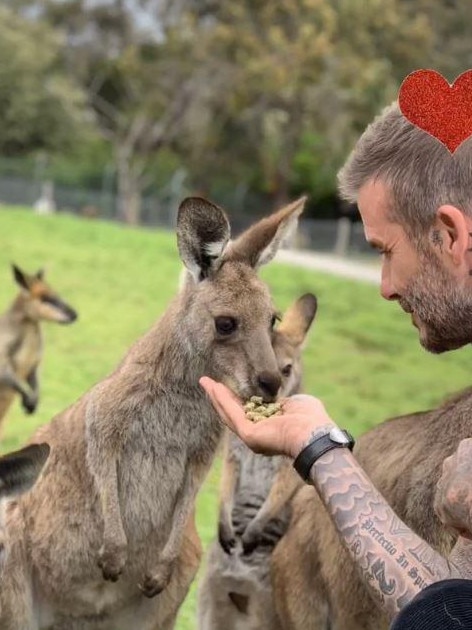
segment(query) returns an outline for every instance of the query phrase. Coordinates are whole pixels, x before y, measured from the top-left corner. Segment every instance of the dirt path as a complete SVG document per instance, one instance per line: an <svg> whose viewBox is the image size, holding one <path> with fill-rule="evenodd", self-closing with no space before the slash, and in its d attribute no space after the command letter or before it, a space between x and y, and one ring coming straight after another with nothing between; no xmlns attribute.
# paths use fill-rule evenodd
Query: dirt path
<svg viewBox="0 0 472 630"><path fill-rule="evenodd" d="M363 263L333 256L328 254L324 254L303 250L281 249L277 255L275 261L286 264L316 270L343 277L353 279L378 285L380 284L380 265L376 265L375 261L371 264Z"/></svg>

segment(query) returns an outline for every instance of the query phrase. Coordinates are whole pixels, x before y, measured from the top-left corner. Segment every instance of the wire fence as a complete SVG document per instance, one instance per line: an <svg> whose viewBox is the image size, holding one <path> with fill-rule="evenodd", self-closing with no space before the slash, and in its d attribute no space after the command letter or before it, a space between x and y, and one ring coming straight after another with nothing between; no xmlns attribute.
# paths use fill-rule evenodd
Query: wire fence
<svg viewBox="0 0 472 630"><path fill-rule="evenodd" d="M362 224L345 219L331 220L301 219L299 226L293 247L321 252L334 252L340 255L370 255L372 251L365 241ZM49 192L57 212L70 212L90 218L99 218L107 220L118 220L118 209L117 196L109 191L100 191L56 185ZM0 204L30 206L40 212L49 186L37 181L16 176L3 177L0 180ZM164 191L161 197L155 196L143 196L140 223L146 226L167 229L174 229L178 204L182 197L181 191L171 193ZM255 220L253 213L233 212L229 214L234 232L239 233ZM240 207L245 206L243 198L239 203ZM236 207L230 202L224 207Z"/></svg>

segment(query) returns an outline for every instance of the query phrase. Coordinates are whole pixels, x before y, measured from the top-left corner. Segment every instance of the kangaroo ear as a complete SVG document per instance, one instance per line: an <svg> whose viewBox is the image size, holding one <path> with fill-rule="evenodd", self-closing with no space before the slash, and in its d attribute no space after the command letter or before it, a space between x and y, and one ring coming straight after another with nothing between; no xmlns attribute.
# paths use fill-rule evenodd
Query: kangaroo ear
<svg viewBox="0 0 472 630"><path fill-rule="evenodd" d="M14 264L12 262L11 266L13 271L13 275L16 282L20 287L26 290L29 290L29 286L27 274L26 274L18 267Z"/></svg>
<svg viewBox="0 0 472 630"><path fill-rule="evenodd" d="M299 216L302 212L307 198L302 196L301 198L255 224L233 241L228 249L228 258L242 260L248 263L251 267L256 268L271 261L284 241L296 228Z"/></svg>
<svg viewBox="0 0 472 630"><path fill-rule="evenodd" d="M17 495L25 492L32 487L40 473L49 455L50 451L49 445L45 443L30 445L20 450L8 454L0 458L0 498Z"/></svg>
<svg viewBox="0 0 472 630"><path fill-rule="evenodd" d="M35 277L38 280L42 280L44 279L45 271L44 269L40 269L36 272Z"/></svg>
<svg viewBox="0 0 472 630"><path fill-rule="evenodd" d="M230 227L228 219L222 209L205 199L196 197L190 197L183 200L178 210L177 223L177 237L179 253L182 261L191 274L196 282L203 280L219 268L221 264L223 252L230 238Z"/></svg>
<svg viewBox="0 0 472 630"><path fill-rule="evenodd" d="M285 313L277 329L277 331L286 336L296 345L302 345L314 319L317 311L317 299L315 295L308 293L302 296L291 305Z"/></svg>

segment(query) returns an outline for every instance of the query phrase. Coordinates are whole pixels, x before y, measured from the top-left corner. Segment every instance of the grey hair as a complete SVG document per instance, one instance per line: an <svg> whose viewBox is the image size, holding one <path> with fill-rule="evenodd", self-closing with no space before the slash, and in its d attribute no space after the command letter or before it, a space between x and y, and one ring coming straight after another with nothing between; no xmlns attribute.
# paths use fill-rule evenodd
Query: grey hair
<svg viewBox="0 0 472 630"><path fill-rule="evenodd" d="M356 203L360 187L369 181L381 180L388 186L390 195L389 217L403 226L408 236L416 243L422 242L433 224L437 209L445 203L459 208L465 214L472 215L472 137L462 143L453 154L438 140L409 122L402 114L397 101L384 109L365 130L338 175L339 192L342 198L352 203Z"/></svg>

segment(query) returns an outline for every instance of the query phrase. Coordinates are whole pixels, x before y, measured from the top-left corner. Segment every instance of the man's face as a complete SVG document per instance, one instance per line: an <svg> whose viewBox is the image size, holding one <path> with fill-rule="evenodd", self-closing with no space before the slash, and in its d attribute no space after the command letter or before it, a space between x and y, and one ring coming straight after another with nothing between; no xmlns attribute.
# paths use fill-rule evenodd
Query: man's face
<svg viewBox="0 0 472 630"><path fill-rule="evenodd" d="M427 350L437 353L458 348L472 342L472 293L444 264L439 247L437 252L431 247L427 252L419 252L407 236L401 225L393 222L388 217L388 187L380 181L369 181L359 191L358 204L364 226L365 235L368 242L382 253L382 269L381 294L385 299L398 301L404 311L411 314L412 320L419 332L420 342Z"/></svg>

